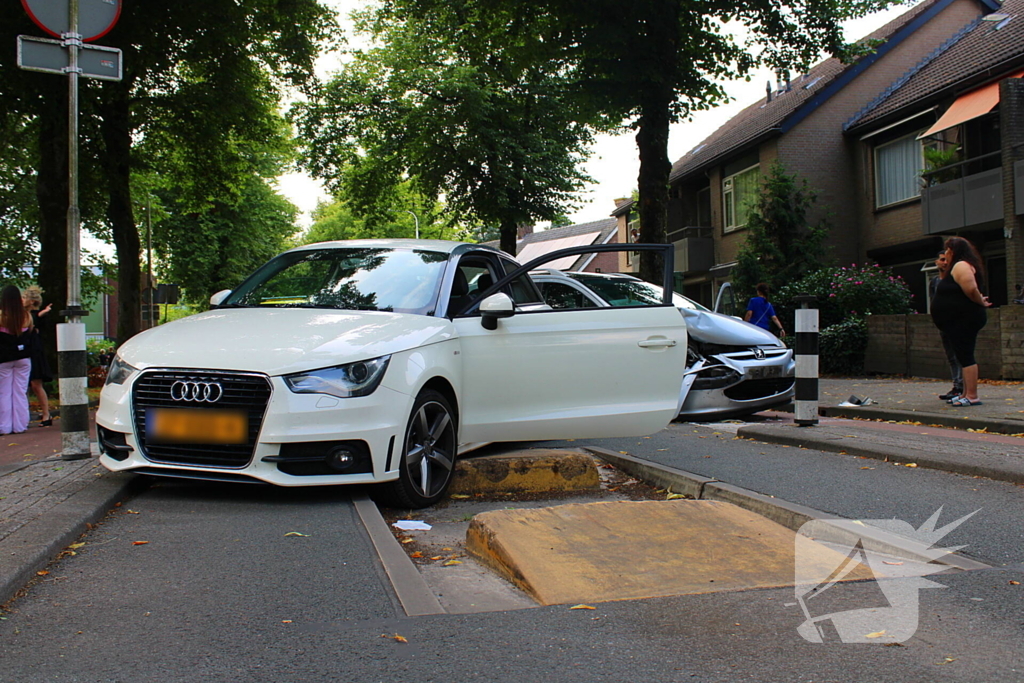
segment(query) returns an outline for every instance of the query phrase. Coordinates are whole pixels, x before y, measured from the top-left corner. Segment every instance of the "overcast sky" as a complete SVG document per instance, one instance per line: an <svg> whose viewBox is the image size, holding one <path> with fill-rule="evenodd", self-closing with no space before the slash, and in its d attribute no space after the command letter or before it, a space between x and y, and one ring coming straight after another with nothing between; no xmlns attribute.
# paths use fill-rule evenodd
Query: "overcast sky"
<svg viewBox="0 0 1024 683"><path fill-rule="evenodd" d="M568 216L574 224L606 219L614 208L614 198L629 197L637 185L639 162L637 150L632 132L617 136L605 135L599 137L593 149L593 155L586 165L586 173L596 180L581 195L581 208ZM689 121L677 124L670 130L669 157L673 162L696 146L719 126L744 108L764 97L766 83L774 77L766 70L754 75L750 81L735 81L727 84L726 89L734 101L713 110L695 113ZM304 213L301 220L303 226L309 226L309 211L315 208L317 201L328 197L320 184L303 174L290 174L279 179L279 190ZM905 11L910 5L902 5L846 24L846 40L860 39ZM322 0L323 4L337 8L344 18L354 8L364 4L358 0ZM325 73L338 68L338 56L322 59L319 66Z"/></svg>

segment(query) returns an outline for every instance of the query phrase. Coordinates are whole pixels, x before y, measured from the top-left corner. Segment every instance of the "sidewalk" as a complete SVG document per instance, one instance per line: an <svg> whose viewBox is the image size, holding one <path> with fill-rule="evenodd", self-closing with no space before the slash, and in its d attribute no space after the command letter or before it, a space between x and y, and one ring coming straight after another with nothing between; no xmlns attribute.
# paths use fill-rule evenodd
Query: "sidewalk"
<svg viewBox="0 0 1024 683"><path fill-rule="evenodd" d="M92 458L65 461L61 459L62 440L59 419L52 427L40 428L35 420L26 433L0 436L0 605L8 601L57 555L87 530L89 524L99 521L118 502L131 494L135 477L110 473L99 464L94 442Z"/></svg>
<svg viewBox="0 0 1024 683"><path fill-rule="evenodd" d="M828 379L819 381L819 407L822 418L816 427L797 427L786 413L775 413L778 420L741 426L737 436L760 441L841 453L1017 483L1024 484L1024 383L981 384L978 391L983 405L955 408L936 398L949 388L949 382L923 380L869 379ZM852 396L873 399L875 404L858 407L839 407Z"/></svg>

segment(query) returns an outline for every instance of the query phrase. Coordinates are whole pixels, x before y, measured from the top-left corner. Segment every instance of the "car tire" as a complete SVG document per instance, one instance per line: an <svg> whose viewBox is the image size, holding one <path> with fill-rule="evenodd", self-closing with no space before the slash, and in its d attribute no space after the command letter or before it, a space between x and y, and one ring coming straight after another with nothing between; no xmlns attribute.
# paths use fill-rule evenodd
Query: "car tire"
<svg viewBox="0 0 1024 683"><path fill-rule="evenodd" d="M458 446L456 417L447 399L441 394L432 390L423 390L416 399L407 424L399 464L399 478L385 485L382 492L385 503L395 507L417 509L433 505L444 497L453 479Z"/></svg>

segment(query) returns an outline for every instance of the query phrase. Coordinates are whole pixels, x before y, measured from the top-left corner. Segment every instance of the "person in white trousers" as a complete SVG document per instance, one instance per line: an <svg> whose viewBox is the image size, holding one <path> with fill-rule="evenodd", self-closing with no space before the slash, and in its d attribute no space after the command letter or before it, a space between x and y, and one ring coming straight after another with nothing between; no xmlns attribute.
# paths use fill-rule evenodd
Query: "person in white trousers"
<svg viewBox="0 0 1024 683"><path fill-rule="evenodd" d="M0 363L0 435L25 432L29 424L29 410L27 394L31 369L31 359L26 357ZM31 328L31 318L23 303L20 290L15 286L9 285L0 292L0 332L13 338L11 346L16 349L21 345L27 344L26 331Z"/></svg>

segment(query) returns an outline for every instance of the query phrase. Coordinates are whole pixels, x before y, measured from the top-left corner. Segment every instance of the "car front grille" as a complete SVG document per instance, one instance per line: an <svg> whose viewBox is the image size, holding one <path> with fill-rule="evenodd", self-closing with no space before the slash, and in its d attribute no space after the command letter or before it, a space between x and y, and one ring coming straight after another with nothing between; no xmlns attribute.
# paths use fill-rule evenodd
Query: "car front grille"
<svg viewBox="0 0 1024 683"><path fill-rule="evenodd" d="M242 468L246 466L252 458L271 393L270 379L262 375L200 370L158 370L144 372L134 384L132 392L133 416L136 436L144 456L150 461L171 464ZM244 411L248 417L247 441L243 444L147 443L146 424L147 410L154 408L228 409ZM214 403L174 400L171 396L171 387L177 382L217 383L223 388L223 395Z"/></svg>
<svg viewBox="0 0 1024 683"><path fill-rule="evenodd" d="M732 400L753 400L776 395L789 390L794 384L794 378L772 378L766 379L747 380L725 390L725 395Z"/></svg>

